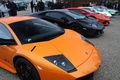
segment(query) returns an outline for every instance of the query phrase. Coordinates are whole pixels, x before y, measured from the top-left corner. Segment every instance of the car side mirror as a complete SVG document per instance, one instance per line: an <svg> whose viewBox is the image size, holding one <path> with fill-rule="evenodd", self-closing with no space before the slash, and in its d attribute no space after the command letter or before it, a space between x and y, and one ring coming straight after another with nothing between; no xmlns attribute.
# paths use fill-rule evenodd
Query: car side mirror
<svg viewBox="0 0 120 80"><path fill-rule="evenodd" d="M84 12L80 12L85 15L87 13Z"/></svg>
<svg viewBox="0 0 120 80"><path fill-rule="evenodd" d="M67 18L63 17L60 19L64 22L69 22Z"/></svg>
<svg viewBox="0 0 120 80"><path fill-rule="evenodd" d="M17 44L14 39L4 39L0 38L0 45L17 45Z"/></svg>

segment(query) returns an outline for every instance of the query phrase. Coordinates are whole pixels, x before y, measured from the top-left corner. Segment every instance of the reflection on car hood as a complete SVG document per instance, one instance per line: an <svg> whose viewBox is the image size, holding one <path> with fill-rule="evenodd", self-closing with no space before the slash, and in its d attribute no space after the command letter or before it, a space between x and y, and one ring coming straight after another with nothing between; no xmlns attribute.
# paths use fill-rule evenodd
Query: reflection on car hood
<svg viewBox="0 0 120 80"><path fill-rule="evenodd" d="M84 19L77 19L81 24L83 24L84 27L86 27L86 28L94 28L91 26L90 25L95 24L97 27L93 29L101 30L104 29L104 25L96 19L92 17L89 17ZM89 24L91 24L89 25ZM86 26L85 26L86 25Z"/></svg>
<svg viewBox="0 0 120 80"><path fill-rule="evenodd" d="M91 17L87 17L83 19L77 19L78 21L86 23L97 24L99 21L98 20Z"/></svg>
<svg viewBox="0 0 120 80"><path fill-rule="evenodd" d="M31 50L34 46L35 44L36 46L36 47L33 51L32 50L33 54L37 54L41 57L43 57L57 55L63 54L75 67L77 67L84 63L90 56L93 50L93 46L82 40L81 39L80 34L78 34L78 33L71 30L66 30L65 34L62 35L52 40L48 41L41 42L29 44L28 45L31 46ZM28 44L24 44L26 45Z"/></svg>

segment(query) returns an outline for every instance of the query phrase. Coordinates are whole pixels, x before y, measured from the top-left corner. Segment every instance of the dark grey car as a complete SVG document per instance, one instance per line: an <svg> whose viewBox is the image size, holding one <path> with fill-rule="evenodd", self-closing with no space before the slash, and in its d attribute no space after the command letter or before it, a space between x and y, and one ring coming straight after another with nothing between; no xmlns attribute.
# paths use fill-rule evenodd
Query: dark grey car
<svg viewBox="0 0 120 80"><path fill-rule="evenodd" d="M100 36L103 32L104 27L103 24L102 24L97 20L91 17L87 17L81 14L76 13L72 11L66 10L46 10L48 11L43 11L34 13L26 14L26 16L31 16L40 18L46 20L55 24L58 25L63 28L67 28L72 29L80 33L85 36L89 37L94 36Z"/></svg>

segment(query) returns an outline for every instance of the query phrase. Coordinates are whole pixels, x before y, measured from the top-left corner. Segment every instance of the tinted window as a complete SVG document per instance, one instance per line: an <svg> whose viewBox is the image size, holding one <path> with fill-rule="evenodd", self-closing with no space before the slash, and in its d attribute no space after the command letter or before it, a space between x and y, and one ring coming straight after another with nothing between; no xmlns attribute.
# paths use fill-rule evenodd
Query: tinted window
<svg viewBox="0 0 120 80"><path fill-rule="evenodd" d="M4 24L0 23L0 38L5 39L13 39L12 35L11 34Z"/></svg>
<svg viewBox="0 0 120 80"><path fill-rule="evenodd" d="M87 9L83 9L85 10L89 12L89 13L96 14L96 12L91 11Z"/></svg>
<svg viewBox="0 0 120 80"><path fill-rule="evenodd" d="M39 19L33 19L31 20L27 20L14 23L8 25L10 25L10 26L13 30L23 45L24 44L35 42L45 41L50 40L59 36L63 34L64 34L64 29L61 28L53 24L43 20Z"/></svg>
<svg viewBox="0 0 120 80"><path fill-rule="evenodd" d="M85 12L86 14L90 14L84 11L85 10L75 9L71 9L71 10L76 12L79 13Z"/></svg>
<svg viewBox="0 0 120 80"><path fill-rule="evenodd" d="M69 17L68 16L62 13L56 12L50 12L45 15L48 16L58 19L62 19L63 17L67 18L65 17Z"/></svg>
<svg viewBox="0 0 120 80"><path fill-rule="evenodd" d="M82 14L75 11L69 11L65 13L67 13L67 14L75 19L82 19L86 17Z"/></svg>
<svg viewBox="0 0 120 80"><path fill-rule="evenodd" d="M74 12L80 13L84 11L82 10L74 9L70 9L72 11L76 11Z"/></svg>

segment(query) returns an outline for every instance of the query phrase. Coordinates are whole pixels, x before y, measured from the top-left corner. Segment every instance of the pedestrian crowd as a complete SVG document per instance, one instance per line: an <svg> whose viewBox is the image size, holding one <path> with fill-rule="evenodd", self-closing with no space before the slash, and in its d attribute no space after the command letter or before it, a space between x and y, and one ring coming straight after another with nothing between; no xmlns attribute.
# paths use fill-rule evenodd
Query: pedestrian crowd
<svg viewBox="0 0 120 80"><path fill-rule="evenodd" d="M101 6L106 6L108 8L119 10L120 10L120 3L116 2L117 3L102 3L98 4L97 2L86 2L88 3L83 3L83 7L88 7Z"/></svg>
<svg viewBox="0 0 120 80"><path fill-rule="evenodd" d="M37 0L35 2L32 0L31 0L30 4L31 8L31 11L32 13L35 9L35 12L47 10L56 9L62 9L70 7L69 6L68 2L58 1L54 3L53 1L47 1L44 3L43 4L42 0L39 1ZM17 16L17 7L15 3L14 4L13 0L8 0L8 2L3 1L1 6L0 7L0 17ZM100 5L101 6L106 6L106 7L118 10L120 14L120 3L115 2L117 3L103 3L99 4L96 2L86 2L88 3L83 3L83 7L89 7L90 6L91 7Z"/></svg>
<svg viewBox="0 0 120 80"><path fill-rule="evenodd" d="M65 2L65 3L62 1L58 1L55 3L52 1L50 1L43 3L42 0L38 1L36 0L36 2L35 2L32 0L30 3L31 7L31 11L32 13L35 8L35 12L46 10L56 9L59 9L68 8L69 6L68 2ZM47 6L47 9L46 8Z"/></svg>
<svg viewBox="0 0 120 80"><path fill-rule="evenodd" d="M96 2L97 3L93 2L86 2L88 3L83 3L83 7L88 7L101 6L106 6L107 8L114 9L119 11L119 16L120 14L120 3L116 2L117 3L101 3L99 4Z"/></svg>
<svg viewBox="0 0 120 80"><path fill-rule="evenodd" d="M12 16L16 16L17 14L17 7L15 3L14 4L13 0L9 0L8 2L3 1L1 6L0 7L0 15L1 13L0 17L5 17Z"/></svg>

